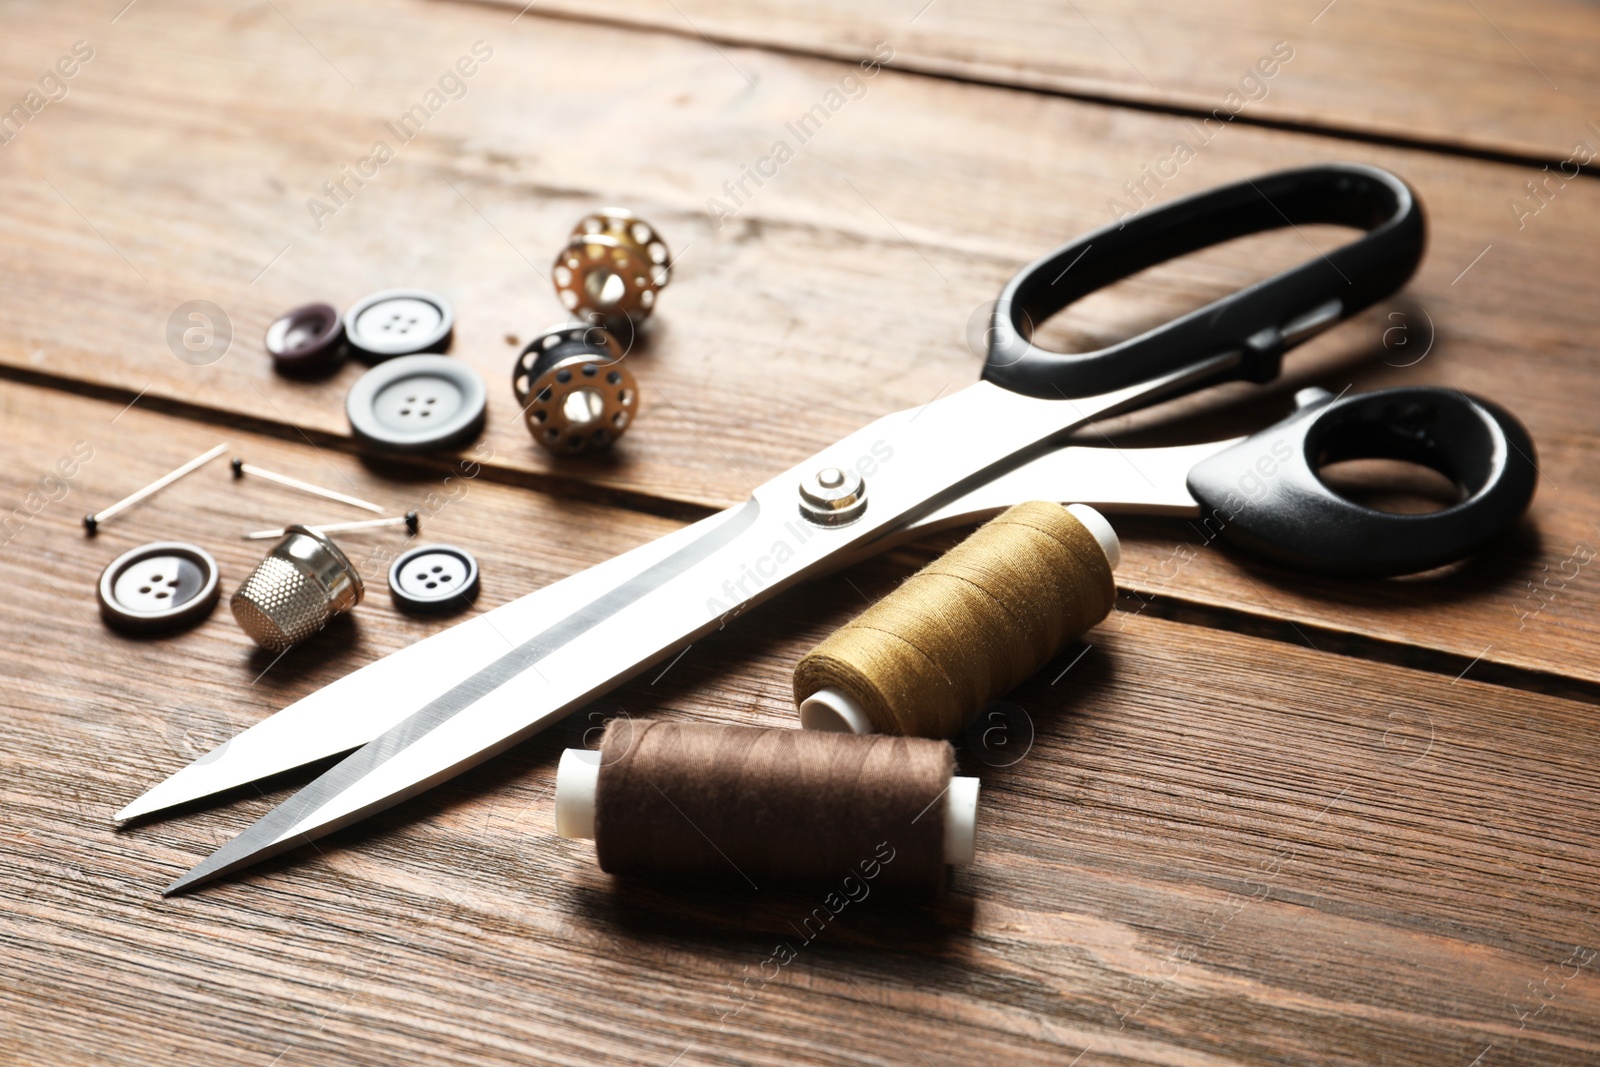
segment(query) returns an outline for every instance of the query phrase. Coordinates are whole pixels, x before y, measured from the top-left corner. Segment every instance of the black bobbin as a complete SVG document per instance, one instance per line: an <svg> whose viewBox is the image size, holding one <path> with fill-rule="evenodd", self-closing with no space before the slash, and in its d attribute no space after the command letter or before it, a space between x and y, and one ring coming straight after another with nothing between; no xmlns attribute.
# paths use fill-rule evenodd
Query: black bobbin
<svg viewBox="0 0 1600 1067"><path fill-rule="evenodd" d="M520 354L513 372L513 388L531 434L542 446L559 455L574 455L587 451L607 448L626 432L638 413L638 389L630 372L623 366L620 345L610 331L595 325L573 324L550 330L530 342Z"/></svg>

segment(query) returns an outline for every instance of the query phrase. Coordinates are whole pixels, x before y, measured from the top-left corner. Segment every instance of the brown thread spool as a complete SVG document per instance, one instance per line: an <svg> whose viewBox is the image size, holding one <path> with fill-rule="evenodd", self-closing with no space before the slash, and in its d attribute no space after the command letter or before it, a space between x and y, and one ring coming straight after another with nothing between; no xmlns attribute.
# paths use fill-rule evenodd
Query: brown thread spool
<svg viewBox="0 0 1600 1067"><path fill-rule="evenodd" d="M1121 556L1115 532L1099 513L1083 505L1029 502L1008 509L833 634L803 658L795 671L795 698L805 728L946 738L956 735L982 705L1012 689L1108 614L1116 593L1112 573Z"/></svg>
<svg viewBox="0 0 1600 1067"><path fill-rule="evenodd" d="M565 838L594 838L600 867L609 874L744 881L756 886L785 881L828 881L854 875L894 888L934 892L942 886L946 863L972 863L978 779L954 777L954 752L948 743L911 738L618 719L608 725L599 751L568 750L561 759L556 788L557 831Z"/></svg>

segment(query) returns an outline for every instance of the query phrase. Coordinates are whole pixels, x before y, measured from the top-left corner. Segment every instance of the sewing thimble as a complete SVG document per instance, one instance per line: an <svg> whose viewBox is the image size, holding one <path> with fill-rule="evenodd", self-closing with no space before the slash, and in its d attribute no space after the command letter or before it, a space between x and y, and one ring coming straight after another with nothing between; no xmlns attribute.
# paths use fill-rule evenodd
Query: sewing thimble
<svg viewBox="0 0 1600 1067"><path fill-rule="evenodd" d="M237 621L260 647L275 652L286 650L320 630L331 617L355 607L363 596L363 581L345 554L325 536L299 525L286 527L286 533L231 597L230 606Z"/></svg>
<svg viewBox="0 0 1600 1067"><path fill-rule="evenodd" d="M553 264L552 278L563 305L575 315L618 327L624 319L635 325L644 321L654 308L658 293L670 280L669 252L659 233L647 223L621 208L605 208L584 217L575 227L568 242Z"/></svg>

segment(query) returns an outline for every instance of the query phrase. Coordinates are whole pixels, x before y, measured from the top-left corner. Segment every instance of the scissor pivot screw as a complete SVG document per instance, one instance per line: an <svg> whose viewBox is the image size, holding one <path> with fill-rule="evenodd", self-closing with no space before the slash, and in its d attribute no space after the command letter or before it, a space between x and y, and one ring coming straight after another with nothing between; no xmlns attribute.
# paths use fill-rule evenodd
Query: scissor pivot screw
<svg viewBox="0 0 1600 1067"><path fill-rule="evenodd" d="M799 487L800 502L799 506L802 517L817 525L836 526L847 524L855 520L865 511L867 504L866 486L860 475L854 471L837 467L826 467L801 480Z"/></svg>

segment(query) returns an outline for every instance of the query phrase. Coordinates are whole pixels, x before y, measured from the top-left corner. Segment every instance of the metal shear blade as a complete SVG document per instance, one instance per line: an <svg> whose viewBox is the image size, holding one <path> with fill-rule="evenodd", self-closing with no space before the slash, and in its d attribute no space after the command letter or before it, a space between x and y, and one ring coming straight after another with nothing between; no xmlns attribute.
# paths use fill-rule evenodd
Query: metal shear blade
<svg viewBox="0 0 1600 1067"><path fill-rule="evenodd" d="M1213 376L1238 359L1230 353L1109 394L1066 403L1025 398L984 381L912 412L882 419L758 488L749 501L603 565L617 582L555 623L533 631L536 614L519 601L464 624L494 638L496 653L468 674L458 664L445 675L451 683L419 686L417 666L438 662L430 641L393 655L367 684L364 670L311 699L332 715L377 701L400 701L409 713L167 888L172 893L304 843L408 798L505 749L781 590L824 569L921 514L933 514L970 479L980 485L1007 459L1089 420ZM884 457L865 515L846 527L813 527L798 516L794 487L804 475L831 466L852 468L875 448ZM758 560L773 573L764 583L730 583ZM467 640L453 636L436 647L462 650ZM213 762L219 771L228 758L225 750ZM137 801L124 814L152 808Z"/></svg>
<svg viewBox="0 0 1600 1067"><path fill-rule="evenodd" d="M756 489L750 500L369 665L269 718L161 784L118 814L124 820L348 750L357 750L166 889L178 891L320 836L417 793L505 749L791 585L934 529L971 522L1027 498L1090 502L1115 511L1218 515L1227 537L1276 559L1340 573L1406 573L1469 553L1519 516L1533 490L1532 444L1516 421L1490 404L1438 390L1393 390L1351 398L1302 393L1301 410L1262 437L1168 449L1051 448L1081 424L1230 378L1269 382L1288 348L1391 293L1409 278L1423 251L1425 228L1420 207L1404 182L1374 167L1337 164L1279 172L1182 199L1071 241L1020 271L1002 291L992 318L984 381L951 396L881 419ZM1265 229L1321 221L1367 230L1364 237L1129 340L1092 353L1054 354L1032 345L1028 329L1091 291L1169 258ZM1387 516L1336 497L1316 476L1318 463L1390 454L1437 466L1470 490L1472 498L1435 516ZM858 471L870 480L863 513L846 525L802 519L796 488L835 471Z"/></svg>
<svg viewBox="0 0 1600 1067"><path fill-rule="evenodd" d="M698 523L544 587L509 604L463 622L347 675L258 723L200 757L123 808L114 818L123 822L207 797L358 748L406 719L419 703L437 698L457 678L483 670L534 623L567 617L622 583L632 570L648 569L705 533ZM973 489L959 498L834 561L838 567L928 534L978 522L1016 503L1039 498L1090 504L1105 511L1190 516L1199 510L1183 483L1190 467L1234 440L1205 444L1133 450L1076 446L1055 449Z"/></svg>

